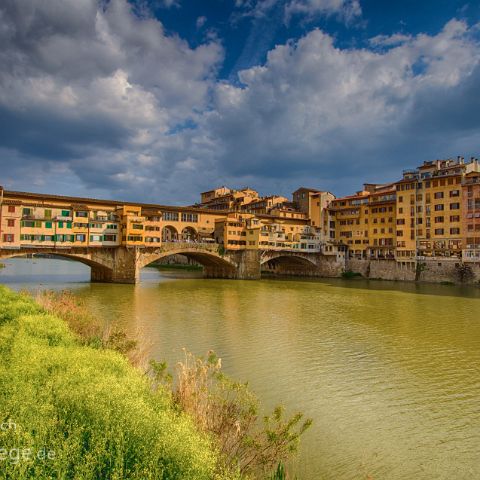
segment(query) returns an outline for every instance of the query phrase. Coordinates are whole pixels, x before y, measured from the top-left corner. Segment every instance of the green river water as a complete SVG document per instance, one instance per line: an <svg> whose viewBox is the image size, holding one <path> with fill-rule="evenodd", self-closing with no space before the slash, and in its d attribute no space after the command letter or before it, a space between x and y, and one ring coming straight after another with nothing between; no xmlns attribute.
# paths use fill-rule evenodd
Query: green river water
<svg viewBox="0 0 480 480"><path fill-rule="evenodd" d="M71 289L84 298L91 309L106 320L136 333L149 357L167 361L173 366L182 356L182 347L201 355L211 348L222 358L225 371L237 379L248 381L268 409L281 401L290 413L301 410L315 422L304 436L299 455L293 466L300 480L349 480L370 478L385 480L470 480L480 479L480 288L354 280L330 280L266 279L259 281L204 280L197 273L144 268L140 285L90 284L88 267L78 263L52 259L13 259L5 262L6 268L0 269L0 282L16 289Z"/></svg>

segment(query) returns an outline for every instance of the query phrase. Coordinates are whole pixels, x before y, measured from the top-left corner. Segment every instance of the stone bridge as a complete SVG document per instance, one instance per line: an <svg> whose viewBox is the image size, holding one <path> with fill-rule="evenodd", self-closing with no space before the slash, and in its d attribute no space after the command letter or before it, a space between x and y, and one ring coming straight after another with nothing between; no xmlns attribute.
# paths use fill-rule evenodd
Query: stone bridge
<svg viewBox="0 0 480 480"><path fill-rule="evenodd" d="M0 259L36 254L50 254L81 262L91 267L91 280L97 282L136 283L140 280L140 269L164 257L177 254L183 255L201 264L206 278L255 279L260 279L262 269L272 273L307 276L338 276L341 271L341 266L319 253L265 250L230 250L224 251L222 246L212 243L166 242L157 247L73 247L66 248L50 247L27 247L15 250L0 249Z"/></svg>

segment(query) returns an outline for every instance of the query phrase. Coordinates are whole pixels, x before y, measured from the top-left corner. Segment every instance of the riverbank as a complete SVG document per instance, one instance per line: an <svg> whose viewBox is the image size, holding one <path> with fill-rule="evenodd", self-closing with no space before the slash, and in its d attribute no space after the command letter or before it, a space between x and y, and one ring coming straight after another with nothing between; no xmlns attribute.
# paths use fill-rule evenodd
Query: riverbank
<svg viewBox="0 0 480 480"><path fill-rule="evenodd" d="M208 435L200 433L188 416L175 410L165 390L153 391L147 378L143 376L119 353L109 349L100 349L82 345L61 319L47 313L28 296L14 293L4 287L0 286L0 417L2 424L0 435L0 468L5 478L25 479L40 478L119 478L207 480L214 478L218 469L219 453ZM218 478L240 478L226 475Z"/></svg>
<svg viewBox="0 0 480 480"><path fill-rule="evenodd" d="M147 363L135 340L122 330L112 329L90 312L72 292L39 291L34 300L29 294L12 292L0 285L0 384L6 386L0 394L0 464L7 477L22 479L55 477L60 478L142 478L236 480L268 479L283 480L287 479L283 464L297 448L300 436L311 424L310 419L300 423L303 415L299 413L286 419L280 406L264 419L263 427L258 421L259 403L246 384L232 381L221 372L221 360L211 351L204 359L185 351L184 361L178 364L175 377L171 375L165 362L151 361Z"/></svg>

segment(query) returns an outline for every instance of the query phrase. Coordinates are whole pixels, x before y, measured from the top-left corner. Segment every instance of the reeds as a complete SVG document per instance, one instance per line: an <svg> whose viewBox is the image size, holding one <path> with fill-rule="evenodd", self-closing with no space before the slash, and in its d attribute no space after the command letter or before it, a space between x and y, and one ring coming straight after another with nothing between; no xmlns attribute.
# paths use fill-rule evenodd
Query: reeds
<svg viewBox="0 0 480 480"><path fill-rule="evenodd" d="M166 363L151 362L157 382L166 384L172 391L172 398L175 405L193 419L199 429L212 435L221 453L226 466L237 469L245 478L265 478L274 472L279 475L283 472L283 478L287 478L285 470L279 465L288 460L297 450L300 436L311 426L311 420L307 419L302 422L303 414L298 413L285 420L283 408L279 406L270 414L261 418L259 414L259 403L257 398L249 389L247 383L236 382L227 377L221 370L221 360L211 351L203 358L196 357L191 353L184 350L184 360L177 365L175 376L166 374Z"/></svg>

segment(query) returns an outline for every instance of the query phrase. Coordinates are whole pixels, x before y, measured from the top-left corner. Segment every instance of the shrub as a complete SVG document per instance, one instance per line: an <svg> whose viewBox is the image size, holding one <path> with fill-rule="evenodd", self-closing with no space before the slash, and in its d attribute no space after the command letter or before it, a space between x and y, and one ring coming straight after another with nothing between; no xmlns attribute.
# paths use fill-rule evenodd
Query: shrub
<svg viewBox="0 0 480 480"><path fill-rule="evenodd" d="M259 401L245 383L234 382L221 372L221 360L212 352L208 353L206 359L194 357L191 353L185 351L185 360L177 365L173 399L178 408L192 417L201 431L213 434L227 466L236 466L241 474L258 478L263 477L297 451L300 436L311 426L311 420L302 421L303 415L298 413L285 420L282 406L276 407L272 413L259 421ZM152 369L158 383L170 387L173 376L166 374L166 364L152 362ZM277 467L278 473L283 467Z"/></svg>

